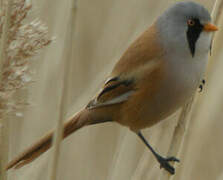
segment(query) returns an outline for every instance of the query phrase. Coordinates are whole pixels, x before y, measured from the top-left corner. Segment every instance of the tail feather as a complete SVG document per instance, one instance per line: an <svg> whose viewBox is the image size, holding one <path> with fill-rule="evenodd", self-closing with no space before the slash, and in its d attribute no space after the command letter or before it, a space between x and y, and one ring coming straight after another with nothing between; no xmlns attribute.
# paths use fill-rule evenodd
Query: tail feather
<svg viewBox="0 0 223 180"><path fill-rule="evenodd" d="M53 136L54 130L52 130L43 137L37 142L35 143L29 148L22 153L17 157L11 161L10 161L6 167L7 170L13 168L19 168L31 162L37 158L51 147L52 143ZM89 118L88 113L89 111L87 109L83 109L77 113L67 121L64 125L64 129L63 138L65 138L71 134L72 133L84 126L92 124L95 124L104 121L98 121L92 122L92 120L93 119Z"/></svg>

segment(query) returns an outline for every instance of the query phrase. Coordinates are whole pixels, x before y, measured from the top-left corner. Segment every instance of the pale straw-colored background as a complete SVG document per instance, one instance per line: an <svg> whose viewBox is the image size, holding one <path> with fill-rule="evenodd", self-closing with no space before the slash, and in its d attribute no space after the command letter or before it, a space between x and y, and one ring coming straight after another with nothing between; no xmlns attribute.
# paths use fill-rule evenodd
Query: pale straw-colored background
<svg viewBox="0 0 223 180"><path fill-rule="evenodd" d="M72 0L33 0L33 11L29 18L39 17L49 26L50 36L56 36L56 40L37 57L39 61L34 61L33 66L37 71L35 76L36 82L26 91L19 94L33 103L32 107L26 108L23 118L10 120L10 159L30 145L50 129L54 128L59 116L58 112L61 95L63 70L65 61L70 61L69 87L68 98L68 114L72 114L84 106L99 88L112 68L129 44L155 20L168 6L176 1L170 0L78 0L77 8L77 22L73 28ZM83 128L71 136L62 143L62 149L59 164L57 180L155 180L159 178L161 172L158 164L154 159L151 154L134 133L125 128L113 123ZM199 97L197 105L193 110L192 119L186 137L181 156L181 162L176 170L176 179L183 180L223 180L223 72L222 29L217 33L211 56L204 90ZM146 137L150 142L161 154L166 155L175 125L177 115L173 115L173 117L149 129L143 131ZM10 180L47 180L47 169L51 151L49 151L32 163L19 170L11 170L9 174ZM199 1L211 11L215 0L201 0Z"/></svg>

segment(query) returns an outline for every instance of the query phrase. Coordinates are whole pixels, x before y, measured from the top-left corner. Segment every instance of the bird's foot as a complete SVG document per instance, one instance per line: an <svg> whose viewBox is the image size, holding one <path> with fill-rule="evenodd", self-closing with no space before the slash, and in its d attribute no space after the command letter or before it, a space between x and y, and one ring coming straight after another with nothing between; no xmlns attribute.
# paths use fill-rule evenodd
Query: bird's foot
<svg viewBox="0 0 223 180"><path fill-rule="evenodd" d="M179 159L175 158L176 157L171 157L165 158L161 156L157 156L157 159L160 164L160 168L164 168L166 170L171 174L173 174L171 175L175 174L175 170L173 166L171 166L169 162L180 162Z"/></svg>
<svg viewBox="0 0 223 180"><path fill-rule="evenodd" d="M203 88L203 86L204 86L206 82L204 78L201 82L201 84L199 86L199 92L202 92Z"/></svg>

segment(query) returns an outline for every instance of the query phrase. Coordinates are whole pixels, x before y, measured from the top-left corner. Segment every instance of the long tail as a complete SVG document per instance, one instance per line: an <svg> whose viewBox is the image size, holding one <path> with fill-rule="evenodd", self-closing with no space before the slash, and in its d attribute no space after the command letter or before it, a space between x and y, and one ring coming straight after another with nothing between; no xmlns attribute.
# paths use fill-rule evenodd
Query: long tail
<svg viewBox="0 0 223 180"><path fill-rule="evenodd" d="M6 168L7 170L13 168L19 168L31 162L37 158L51 147L52 143L53 136L54 130L52 130L43 137L37 142L35 143L29 148L23 152L14 159L7 164ZM83 109L77 113L72 117L64 124L64 128L63 139L70 135L72 133L84 126L92 124L100 123L105 121L94 120L90 114L89 116L89 110L85 109Z"/></svg>

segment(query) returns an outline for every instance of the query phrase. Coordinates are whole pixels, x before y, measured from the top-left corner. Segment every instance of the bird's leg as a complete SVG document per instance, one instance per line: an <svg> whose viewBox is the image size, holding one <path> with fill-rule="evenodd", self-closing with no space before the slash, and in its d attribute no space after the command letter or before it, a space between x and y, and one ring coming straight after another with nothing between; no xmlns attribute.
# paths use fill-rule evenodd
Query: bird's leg
<svg viewBox="0 0 223 180"><path fill-rule="evenodd" d="M170 174L174 174L175 172L175 171L174 167L169 164L170 161L179 162L179 160L177 158L173 157L169 157L165 158L160 155L156 152L155 151L150 145L144 137L140 131L137 134L147 147L148 147L155 157L160 164L160 168L163 168L169 172Z"/></svg>
<svg viewBox="0 0 223 180"><path fill-rule="evenodd" d="M204 80L206 79L202 79L201 84L199 86L199 92L202 92L203 88L203 86L204 86L206 81Z"/></svg>

